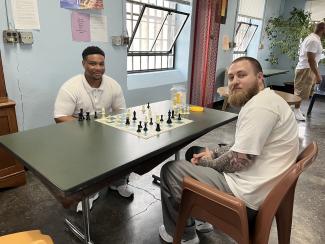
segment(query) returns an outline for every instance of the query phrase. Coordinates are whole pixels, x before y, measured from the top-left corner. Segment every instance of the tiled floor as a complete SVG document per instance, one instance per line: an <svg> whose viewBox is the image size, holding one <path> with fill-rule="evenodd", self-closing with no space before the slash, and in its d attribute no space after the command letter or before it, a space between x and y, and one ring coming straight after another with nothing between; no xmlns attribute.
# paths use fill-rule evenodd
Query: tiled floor
<svg viewBox="0 0 325 244"><path fill-rule="evenodd" d="M91 229L92 239L96 244L119 243L164 243L159 239L158 228L162 222L159 186L152 184L152 173L159 174L159 167L141 177L132 174L130 184L136 194L132 201L119 197L116 192L103 190L99 199L95 203L91 215L92 224ZM311 167L300 177L296 190L291 242L295 244L304 244L308 243L319 244L325 243L325 171L323 163L325 159L325 101L316 101L314 107L312 115L306 122L299 122L299 132L302 146L306 145L313 140L317 140L319 147L319 154L317 159ZM0 190L0 235L27 230L38 229L51 236L56 244L74 244L82 243L70 233L64 223L64 217L67 216L77 222L82 223L81 214L77 214L72 210L64 210L43 185L29 171L26 185L14 189ZM232 143L235 129L235 123L231 123L213 131L193 143L198 145L211 146L221 142ZM200 243L206 244L215 243L233 243L233 241L218 231L199 235ZM273 225L269 243L277 243L276 231ZM306 110L307 103L302 108ZM181 155L186 151L182 150Z"/></svg>

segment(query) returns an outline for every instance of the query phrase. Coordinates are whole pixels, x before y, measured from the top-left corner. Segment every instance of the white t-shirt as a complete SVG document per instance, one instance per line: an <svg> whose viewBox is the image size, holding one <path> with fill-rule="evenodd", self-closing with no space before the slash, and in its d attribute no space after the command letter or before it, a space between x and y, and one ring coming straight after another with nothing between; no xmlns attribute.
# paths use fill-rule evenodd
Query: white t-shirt
<svg viewBox="0 0 325 244"><path fill-rule="evenodd" d="M224 173L227 182L234 195L243 200L248 207L257 210L263 202L267 195L278 181L279 177L295 162L299 152L298 129L297 124L293 113L289 106L283 99L268 88L260 92L244 105L239 114L236 126L235 142L233 146L230 150L237 152L246 154L257 155L254 162L251 166L244 170L232 173Z"/></svg>
<svg viewBox="0 0 325 244"><path fill-rule="evenodd" d="M310 52L315 54L315 59L317 66L321 58L323 48L322 45L320 38L317 34L313 33L310 34L310 35L305 38L300 47L299 56L299 61L296 67L296 69L301 69L310 68L310 66L308 62L307 52Z"/></svg>
<svg viewBox="0 0 325 244"><path fill-rule="evenodd" d="M90 112L90 114L94 114L95 111L99 112L103 108L105 108L106 112L112 111L116 111L122 109L126 107L124 98L122 90L119 84L113 79L103 74L102 82L99 88L92 88L87 81L84 75L82 74L73 77L64 83L60 89L55 102L54 109L54 118L73 115L77 116L82 107L84 112Z"/></svg>

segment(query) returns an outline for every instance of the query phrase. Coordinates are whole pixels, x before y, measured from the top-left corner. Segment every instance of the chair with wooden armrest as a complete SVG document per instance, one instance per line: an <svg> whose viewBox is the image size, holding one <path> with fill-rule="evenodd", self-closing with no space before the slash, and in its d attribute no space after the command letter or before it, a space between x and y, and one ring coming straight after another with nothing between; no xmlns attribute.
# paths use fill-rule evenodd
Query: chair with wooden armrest
<svg viewBox="0 0 325 244"><path fill-rule="evenodd" d="M229 194L220 191L216 188L189 177L184 177L182 198L174 236L174 244L179 244L185 227L186 221L190 216L210 223L231 237L240 244L247 244L251 243L262 244L267 244L272 223L274 217L276 217L279 244L289 244L290 242L294 194L297 181L300 175L316 158L318 151L318 147L316 142L312 142L297 158L297 163L293 164L281 177L279 181L267 196L263 203L260 207L256 218L253 230L249 231L246 206L243 201Z"/></svg>
<svg viewBox="0 0 325 244"><path fill-rule="evenodd" d="M41 230L30 230L32 231L27 231L10 234L4 236L0 236L0 244L48 244L54 244L54 243L50 236L46 235L44 235L39 231Z"/></svg>

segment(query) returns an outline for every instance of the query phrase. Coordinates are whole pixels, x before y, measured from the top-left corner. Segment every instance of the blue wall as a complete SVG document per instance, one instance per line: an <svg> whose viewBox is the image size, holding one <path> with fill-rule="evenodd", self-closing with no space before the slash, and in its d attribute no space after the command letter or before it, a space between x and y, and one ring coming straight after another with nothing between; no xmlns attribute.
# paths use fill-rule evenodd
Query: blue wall
<svg viewBox="0 0 325 244"><path fill-rule="evenodd" d="M228 1L227 16L226 23L220 25L220 30L219 41L217 58L216 77L216 88L221 86L228 85L223 81L225 80L224 73L225 75L225 70L229 65L231 62L233 58L233 49L225 50L222 49L222 44L223 38L226 34L232 42L234 39L235 26L237 13L237 1ZM215 101L220 99L218 95L219 94L215 94Z"/></svg>
<svg viewBox="0 0 325 244"><path fill-rule="evenodd" d="M178 74L167 75L153 86L139 89L132 87L128 90L126 47L120 47L112 46L111 36L121 35L124 18L122 9L124 0L104 0L104 10L90 12L94 14L99 14L107 16L108 30L108 43L92 43L74 42L71 37L70 20L71 10L59 8L59 0L48 0L46 1L38 1L41 31L33 31L34 39L34 45L27 46L7 44L0 40L0 46L8 95L12 99L16 101L16 111L19 130L24 130L47 125L53 123L53 105L59 88L66 80L75 75L84 71L81 62L81 53L84 48L90 45L96 45L102 48L106 54L106 73L118 81L122 87L128 106L139 104L149 101L155 101L169 99L169 91L172 83L187 82L186 65L187 60L182 61L178 68ZM0 1L0 30L7 29L4 1ZM190 34L190 20L186 27L185 37L180 37L184 40ZM188 58L189 43L183 47L184 57ZM8 1L9 20L12 24L10 1Z"/></svg>

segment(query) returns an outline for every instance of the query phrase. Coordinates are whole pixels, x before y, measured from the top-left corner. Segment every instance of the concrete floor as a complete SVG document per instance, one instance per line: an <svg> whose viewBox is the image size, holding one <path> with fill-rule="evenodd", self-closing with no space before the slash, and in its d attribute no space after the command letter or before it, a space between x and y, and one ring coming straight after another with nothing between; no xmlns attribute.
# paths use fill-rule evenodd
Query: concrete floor
<svg viewBox="0 0 325 244"><path fill-rule="evenodd" d="M130 184L136 194L132 201L119 197L116 192L103 190L99 198L95 203L91 213L91 232L93 241L97 244L119 243L163 243L158 234L158 228L162 222L162 218L159 187L153 184L151 176L154 172L157 176L161 167L157 167L151 172L143 176L132 175ZM27 175L27 184L14 189L0 190L0 235L27 230L38 229L51 236L56 244L77 244L82 243L70 233L64 223L64 217L67 216L77 223L82 224L81 214L77 214L71 209L66 210L57 202L39 180L29 171ZM325 101L316 101L314 107L312 115L306 122L299 122L299 135L301 139L301 147L305 146L313 140L317 140L319 147L319 154L317 159L311 167L300 177L296 190L293 223L292 228L291 243L300 244L310 243L317 244L325 244L325 169L323 164L325 157L325 109L324 111ZM197 145L212 146L219 142L232 143L236 124L233 122L211 132L193 143ZM221 243L235 243L221 232L216 231L206 234L199 234L200 244ZM277 243L275 226L273 225L269 243ZM303 110L306 111L307 104L303 104ZM183 157L185 149L180 152Z"/></svg>

